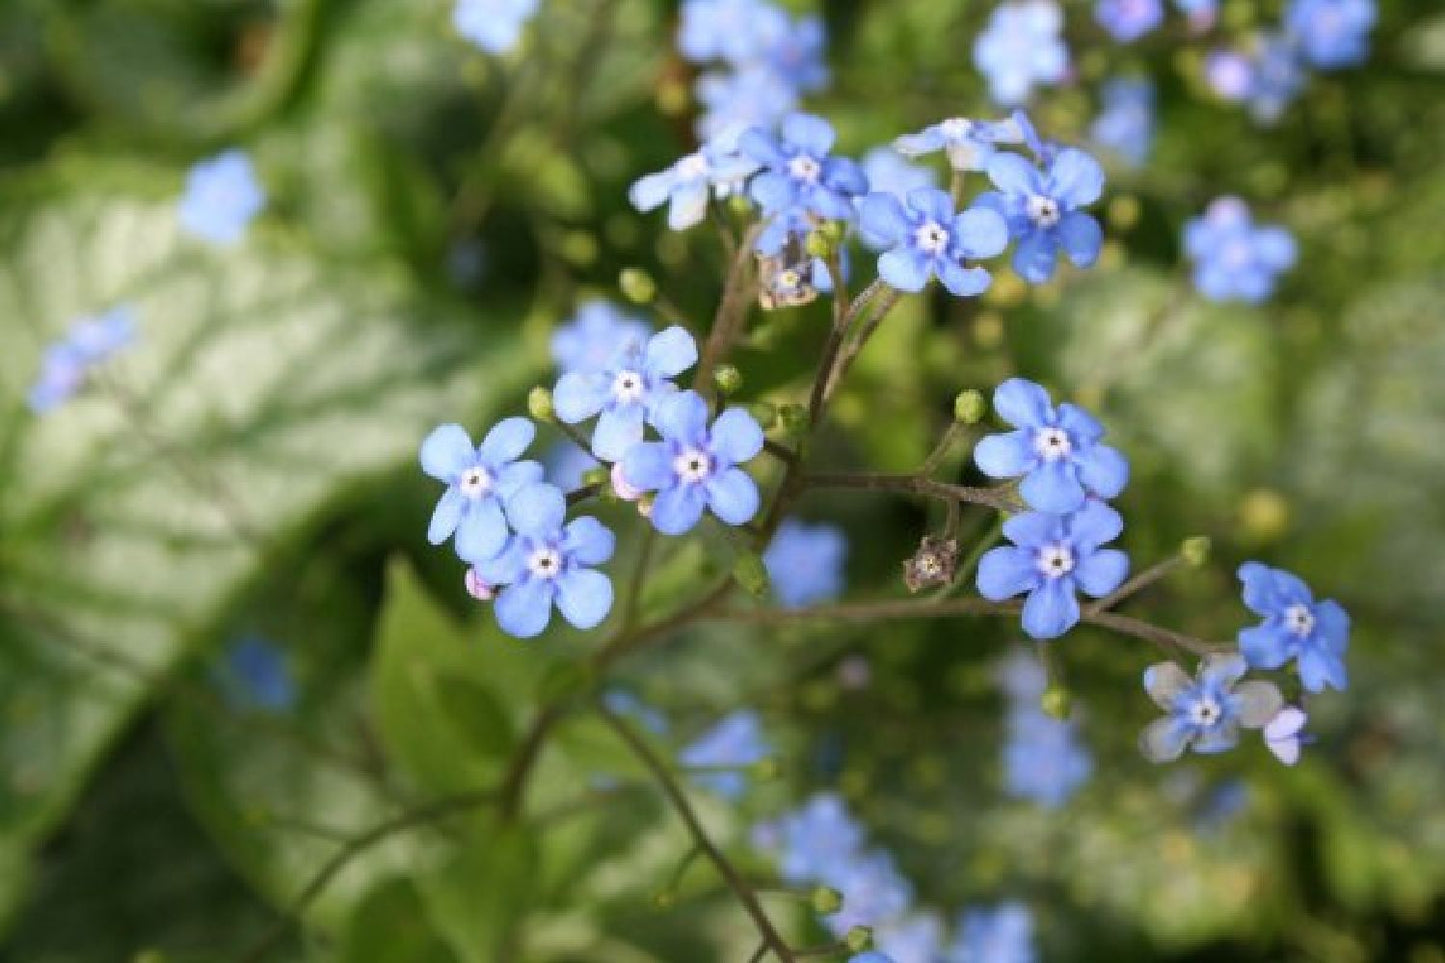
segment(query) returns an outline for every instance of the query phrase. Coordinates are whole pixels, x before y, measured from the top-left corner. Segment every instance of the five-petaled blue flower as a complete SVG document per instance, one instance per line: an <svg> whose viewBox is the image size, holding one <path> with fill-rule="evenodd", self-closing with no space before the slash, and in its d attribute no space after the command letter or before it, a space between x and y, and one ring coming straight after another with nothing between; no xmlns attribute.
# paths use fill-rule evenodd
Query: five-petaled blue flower
<svg viewBox="0 0 1445 963"><path fill-rule="evenodd" d="M1247 102L1251 114L1258 123L1273 124L1305 86L1306 74L1300 62L1294 42L1289 37L1276 33L1261 32L1254 35L1249 51L1213 51L1205 61L1205 78L1217 95L1229 101Z"/></svg>
<svg viewBox="0 0 1445 963"><path fill-rule="evenodd" d="M1375 0L1292 0L1284 16L1285 32L1295 41L1307 62L1321 70L1332 70L1361 64L1367 57L1369 34L1375 24L1377 14Z"/></svg>
<svg viewBox="0 0 1445 963"><path fill-rule="evenodd" d="M979 121L954 116L917 133L899 137L894 143L895 149L905 156L918 157L941 150L945 150L951 168L956 171L982 171L995 152L995 144L1019 144L1023 137L1017 119L1011 118L1001 121ZM872 183L873 190L882 189Z"/></svg>
<svg viewBox="0 0 1445 963"><path fill-rule="evenodd" d="M765 737L757 714L749 710L739 710L725 717L681 752L678 759L684 766L703 768L718 767L719 771L700 772L693 775L693 780L699 785L727 799L739 798L746 789L747 777L742 771L728 771L732 766L741 769L766 759L773 749Z"/></svg>
<svg viewBox="0 0 1445 963"><path fill-rule="evenodd" d="M996 209L1006 220L1011 236L1018 241L1012 260L1015 271L1030 283L1042 283L1052 277L1060 248L1077 267L1088 267L1096 261L1102 244L1102 231L1096 219L1080 209L1096 202L1102 193L1105 176L1100 164L1086 152L1072 147L1057 151L1043 172L1019 154L999 152L988 162L987 173L997 190L981 194L976 204Z"/></svg>
<svg viewBox="0 0 1445 963"><path fill-rule="evenodd" d="M600 624L611 608L614 595L609 577L593 568L611 558L616 543L613 533L595 519L583 516L566 523L566 497L554 486L539 482L522 487L506 499L506 516L514 532L501 553L490 559L470 559L480 579L490 586L505 586L496 597L495 612L501 629L518 638L534 638L547 628L554 604L569 624L584 631Z"/></svg>
<svg viewBox="0 0 1445 963"><path fill-rule="evenodd" d="M517 461L535 437L535 426L526 418L514 417L498 422L475 449L466 430L457 424L445 424L432 431L421 445L420 460L425 473L449 486L435 508L427 533L431 544L440 545L455 533L457 555L470 563L495 557L507 542L508 528L502 503L522 486L541 480L543 467L535 461Z"/></svg>
<svg viewBox="0 0 1445 963"><path fill-rule="evenodd" d="M992 277L983 267L964 267L964 261L992 257L1005 250L1010 232L1000 213L988 207L974 207L957 214L949 193L927 187L909 193L906 205L890 194L870 194L859 206L859 222L864 240L872 247L887 250L878 260L879 275L894 288L910 292L921 292L935 275L952 294L962 297L978 295L987 289Z"/></svg>
<svg viewBox="0 0 1445 963"><path fill-rule="evenodd" d="M1273 292L1277 275L1293 266L1297 255L1294 239L1284 228L1277 226L1256 226L1245 203L1237 197L1223 197L1212 202L1203 217L1191 220L1184 229L1184 252L1194 263L1193 280L1198 291L1211 301L1240 300L1250 303L1260 303Z"/></svg>
<svg viewBox="0 0 1445 963"><path fill-rule="evenodd" d="M605 369L618 354L641 345L651 336L651 329L645 321L625 313L607 301L594 299L580 306L574 318L557 329L551 337L551 355L562 372L595 372Z"/></svg>
<svg viewBox="0 0 1445 963"><path fill-rule="evenodd" d="M265 205L265 194L256 178L251 160L244 151L232 149L193 166L188 174L185 190L179 204L179 217L182 227L190 233L215 244L228 245L239 241L252 220Z"/></svg>
<svg viewBox="0 0 1445 963"><path fill-rule="evenodd" d="M1262 728L1282 709L1282 697L1273 683L1257 680L1240 682L1248 667L1244 659L1235 653L1208 656L1201 664L1196 678L1192 679L1174 662L1165 662L1148 667L1143 676L1144 687L1156 704L1168 714L1146 726L1140 737L1141 752L1152 762L1161 763L1177 759L1187 747L1204 754L1224 752L1237 745L1239 728Z"/></svg>
<svg viewBox="0 0 1445 963"><path fill-rule="evenodd" d="M709 429L707 402L694 391L681 391L662 398L655 406L652 421L663 441L638 443L630 448L621 461L624 480L636 490L657 492L649 515L656 529L666 534L679 535L695 526L706 508L727 525L740 526L751 520L758 510L760 498L755 481L737 466L754 458L763 448L764 434L752 416L739 407L722 412Z"/></svg>
<svg viewBox="0 0 1445 963"><path fill-rule="evenodd" d="M823 119L808 114L792 114L783 121L781 137L775 138L759 128L748 129L739 139L739 148L746 155L767 168L752 180L749 191L766 216L774 219L759 237L756 248L766 254L777 254L785 244L793 224L777 217L796 211L816 220L849 220L854 214L852 200L867 191L867 181L858 165L849 159L829 156L835 141L834 129Z"/></svg>
<svg viewBox="0 0 1445 963"><path fill-rule="evenodd" d="M1114 78L1107 82L1101 90L1102 110L1091 126L1091 139L1097 144L1109 150L1133 166L1139 166L1146 160L1152 145L1154 130L1154 87L1148 79L1126 78Z"/></svg>
<svg viewBox="0 0 1445 963"><path fill-rule="evenodd" d="M1029 511L1005 520L1002 533L1015 545L993 548L981 558L977 576L977 588L985 598L997 602L1028 592L1021 617L1024 630L1030 637L1040 640L1058 638L1079 622L1080 608L1075 592L1080 590L1096 598L1108 595L1121 585L1129 569L1129 557L1122 551L1100 547L1116 539L1124 527L1120 514L1102 502L1090 501L1079 511L1065 516Z"/></svg>
<svg viewBox="0 0 1445 963"><path fill-rule="evenodd" d="M632 446L643 440L645 422L661 400L676 392L676 386L669 380L692 366L698 357L695 341L687 331L679 326L672 326L650 338L645 346L629 345L600 370L587 372L575 371L563 374L554 391L554 403L557 417L566 424L576 424L600 413L592 439L592 454L607 461L620 461Z"/></svg>
<svg viewBox="0 0 1445 963"><path fill-rule="evenodd" d="M634 183L629 192L630 201L638 211L650 211L668 203L668 226L675 231L685 230L701 222L705 218L710 197L717 188L730 189L758 168L756 163L731 151L724 150L720 144L711 143L680 159L666 170L644 176Z"/></svg>
<svg viewBox="0 0 1445 963"><path fill-rule="evenodd" d="M1156 28L1162 22L1164 13L1162 0L1097 0L1094 10L1095 19L1114 39L1122 43L1128 43L1138 39Z"/></svg>
<svg viewBox="0 0 1445 963"><path fill-rule="evenodd" d="M996 7L985 29L975 40L973 51L975 65L987 78L991 95L997 103L1007 106L1017 106L1025 104L1035 83L1054 84L1063 80L1069 68L1068 50L1062 38L1063 16L1058 4L1050 0L1019 0L1003 3Z"/></svg>
<svg viewBox="0 0 1445 963"><path fill-rule="evenodd" d="M1037 957L1034 945L1032 913L1025 905L1015 902L1007 902L990 909L978 908L967 908L960 918L957 937L947 957L947 963L1034 963Z"/></svg>
<svg viewBox="0 0 1445 963"><path fill-rule="evenodd" d="M1034 801L1046 807L1062 806L1088 779L1093 769L1092 756L1078 740L1074 721L1058 719L1043 712L1036 699L1011 705L1006 721L1006 740L1003 751L1003 770L1005 790L1009 795Z"/></svg>
<svg viewBox="0 0 1445 963"><path fill-rule="evenodd" d="M839 911L826 917L824 921L829 930L840 937L856 926L876 926L883 922L901 917L912 904L913 892L910 882L901 875L892 856L885 851L876 849L855 856L842 865L833 876L823 882L842 893L843 905Z"/></svg>
<svg viewBox="0 0 1445 963"><path fill-rule="evenodd" d="M1279 668L1291 659L1295 659L1301 682L1306 690L1317 693L1327 687L1343 690L1347 687L1348 677L1343 658L1348 645L1351 618L1335 600L1316 601L1307 585L1291 573L1250 561L1240 567L1238 575L1243 585L1243 596L1246 607L1264 619L1259 625L1243 629L1237 634L1240 651L1251 666L1267 670Z"/></svg>
<svg viewBox="0 0 1445 963"><path fill-rule="evenodd" d="M799 608L819 602L835 599L842 592L844 581L844 568L848 547L846 536L840 528L825 524L811 525L790 517L781 523L762 557L779 604L786 608Z"/></svg>
<svg viewBox="0 0 1445 963"><path fill-rule="evenodd" d="M35 414L45 414L69 400L83 385L91 369L106 360L133 341L135 327L133 310L128 306L119 306L95 318L82 318L74 323L63 338L49 345L42 356L39 373L27 396L27 404Z"/></svg>
<svg viewBox="0 0 1445 963"><path fill-rule="evenodd" d="M1107 500L1115 497L1125 488L1129 477L1129 462L1115 449L1100 443L1105 429L1083 409L1066 402L1054 408L1044 388L1023 378L1009 378L994 391L994 408L1003 419L1016 427L1014 431L987 436L979 441L974 453L976 463L986 475L996 478L1024 477L1019 491L1031 509L1058 514L1079 510L1090 493Z"/></svg>
<svg viewBox="0 0 1445 963"><path fill-rule="evenodd" d="M537 12L540 0L457 0L453 13L453 25L460 35L487 53L496 54L506 53L516 46L527 23Z"/></svg>
<svg viewBox="0 0 1445 963"><path fill-rule="evenodd" d="M814 795L804 806L784 816L778 826L781 842L780 871L784 879L794 883L806 883L835 878L848 861L856 855L863 841L863 828L851 814L842 798L835 793L821 792Z"/></svg>

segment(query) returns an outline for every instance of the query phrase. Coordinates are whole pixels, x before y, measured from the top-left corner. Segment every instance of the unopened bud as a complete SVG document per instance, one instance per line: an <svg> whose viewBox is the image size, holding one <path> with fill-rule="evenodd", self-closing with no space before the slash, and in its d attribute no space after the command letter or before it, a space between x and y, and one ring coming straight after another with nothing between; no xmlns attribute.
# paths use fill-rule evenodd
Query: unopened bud
<svg viewBox="0 0 1445 963"><path fill-rule="evenodd" d="M610 472L607 467L599 465L584 471L581 477L582 485L589 486L601 487L606 485L610 478Z"/></svg>
<svg viewBox="0 0 1445 963"><path fill-rule="evenodd" d="M869 950L873 945L873 931L871 927L863 926L854 926L848 930L844 938L844 942L850 952L859 953Z"/></svg>
<svg viewBox="0 0 1445 963"><path fill-rule="evenodd" d="M742 373L734 366L725 364L717 367L714 371L713 375L714 383L722 394L733 394L742 386Z"/></svg>
<svg viewBox="0 0 1445 963"><path fill-rule="evenodd" d="M756 552L744 551L738 554L735 560L732 573L734 578L741 587L751 595L761 598L767 595L770 583L766 567L761 557Z"/></svg>
<svg viewBox="0 0 1445 963"><path fill-rule="evenodd" d="M649 304L655 299L657 292L656 283L648 272L639 268L625 268L619 275L619 287L626 298L636 304L643 305Z"/></svg>
<svg viewBox="0 0 1445 963"><path fill-rule="evenodd" d="M959 422L970 425L975 424L982 420L987 410L987 403L982 393L974 389L970 389L960 392L956 397L954 403L954 417Z"/></svg>
<svg viewBox="0 0 1445 963"><path fill-rule="evenodd" d="M494 600L496 593L495 587L483 580L478 574L474 568L469 568L465 574L464 581L467 592L475 599L482 602L488 602Z"/></svg>
<svg viewBox="0 0 1445 963"><path fill-rule="evenodd" d="M838 912L843 906L843 896L838 890L825 886L817 886L810 895L810 900L813 910L821 915L828 915Z"/></svg>
<svg viewBox="0 0 1445 963"><path fill-rule="evenodd" d="M629 483L624 475L621 462L617 462L612 467L609 474L612 492L619 498L625 501L639 501L645 493Z"/></svg>
<svg viewBox="0 0 1445 963"><path fill-rule="evenodd" d="M1204 566L1208 561L1212 546L1210 538L1203 535L1184 539L1180 551L1181 555L1185 562L1192 567L1198 568Z"/></svg>
<svg viewBox="0 0 1445 963"><path fill-rule="evenodd" d="M746 215L752 212L752 206L751 202L746 194L742 192L731 194L728 200L728 204L731 210L737 214L742 215Z"/></svg>
<svg viewBox="0 0 1445 963"><path fill-rule="evenodd" d="M536 386L528 394L528 409L531 416L539 421L550 422L555 418L555 412L551 390L542 386Z"/></svg>
<svg viewBox="0 0 1445 963"><path fill-rule="evenodd" d="M807 254L811 257L826 260L834 254L835 244L820 230L814 230L807 235L804 247Z"/></svg>
<svg viewBox="0 0 1445 963"><path fill-rule="evenodd" d="M1056 719L1065 720L1069 717L1071 710L1071 697L1069 691L1063 686L1055 684L1049 686L1041 697L1041 708L1048 715Z"/></svg>
<svg viewBox="0 0 1445 963"><path fill-rule="evenodd" d="M844 222L835 220L829 220L822 223L816 230L827 240L834 245L837 245L844 237L846 229Z"/></svg>

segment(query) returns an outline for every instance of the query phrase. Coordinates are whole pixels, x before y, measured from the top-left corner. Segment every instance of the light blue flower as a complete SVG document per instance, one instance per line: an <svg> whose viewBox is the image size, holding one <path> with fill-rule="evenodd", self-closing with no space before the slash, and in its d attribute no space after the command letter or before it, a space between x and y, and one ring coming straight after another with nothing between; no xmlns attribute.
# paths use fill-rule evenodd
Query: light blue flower
<svg viewBox="0 0 1445 963"><path fill-rule="evenodd" d="M1115 449L1100 443L1105 431L1100 423L1080 407L1065 402L1054 408L1047 392L1040 385L1022 378L1009 378L995 390L994 407L1002 419L1015 427L1014 431L987 436L979 441L974 452L975 462L984 473L995 478L1024 478L1019 491L1031 509L1058 514L1079 510L1090 493L1106 500L1116 497L1129 482L1129 462Z"/></svg>
<svg viewBox="0 0 1445 963"><path fill-rule="evenodd" d="M1294 765L1299 759L1302 745L1308 738L1301 733L1309 718L1303 709L1292 706L1287 706L1278 712L1275 716L1263 729L1263 736L1267 747L1274 756L1286 765Z"/></svg>
<svg viewBox="0 0 1445 963"><path fill-rule="evenodd" d="M698 357L695 341L685 329L675 325L651 337L644 346L628 345L600 370L586 372L574 371L564 374L557 384L553 397L556 414L563 423L576 424L599 415L592 439L592 453L599 458L611 462L620 461L631 447L643 440L645 422L652 417L658 404L677 390L671 379L694 365Z"/></svg>
<svg viewBox="0 0 1445 963"><path fill-rule="evenodd" d="M727 716L684 749L679 756L680 763L688 767L735 767L739 770L768 758L773 749L764 735L758 715L750 710L739 710ZM696 772L692 777L696 784L727 799L736 799L745 792L747 784L746 774L740 771L727 771Z"/></svg>
<svg viewBox="0 0 1445 963"><path fill-rule="evenodd" d="M1294 44L1288 37L1274 33L1258 33L1253 37L1249 51L1215 51L1206 59L1205 76L1212 89L1224 100L1247 103L1252 117L1261 124L1274 124L1303 89L1307 78Z"/></svg>
<svg viewBox="0 0 1445 963"><path fill-rule="evenodd" d="M937 187L938 181L936 174L932 169L911 163L895 148L878 147L865 154L861 162L862 170L872 192L890 194L902 201L911 190Z"/></svg>
<svg viewBox="0 0 1445 963"><path fill-rule="evenodd" d="M1284 15L1285 32L1296 42L1305 60L1313 66L1322 70L1333 70L1357 65L1365 62L1369 52L1369 35L1375 24L1377 16L1375 0L1292 0Z"/></svg>
<svg viewBox="0 0 1445 963"><path fill-rule="evenodd" d="M992 207L1006 219L1011 236L1018 242L1012 261L1015 271L1030 283L1041 283L1053 276L1057 254L1061 249L1076 266L1087 267L1096 261L1102 244L1102 231L1097 221L1081 209L1099 200L1106 176L1097 161L1082 150L1066 147L1049 160L1046 173L1018 154L999 152L988 162L987 174L997 190L980 195L976 206Z"/></svg>
<svg viewBox="0 0 1445 963"><path fill-rule="evenodd" d="M1117 41L1126 44L1138 39L1158 27L1162 21L1164 13L1162 0L1096 0L1094 11L1095 21Z"/></svg>
<svg viewBox="0 0 1445 963"><path fill-rule="evenodd" d="M805 114L792 114L783 121L781 137L774 137L758 127L748 130L738 139L741 152L767 168L750 183L750 194L768 217L805 215L808 219L848 221L854 216L853 199L867 192L867 181L858 165L849 159L829 156L836 138L832 127L820 118ZM765 230L757 243L758 250L771 255L781 250L794 224L789 223L781 229Z"/></svg>
<svg viewBox="0 0 1445 963"><path fill-rule="evenodd" d="M716 144L708 144L699 150L680 159L666 170L644 176L634 183L629 192L629 199L637 210L647 212L668 203L668 224L673 231L685 230L701 222L706 216L709 199L715 192L721 194L731 193L745 178L757 169L756 163Z"/></svg>
<svg viewBox="0 0 1445 963"><path fill-rule="evenodd" d="M1143 676L1144 687L1156 704L1167 713L1146 727L1140 737L1140 749L1151 762L1160 763L1177 759L1188 746L1203 754L1223 752L1237 745L1239 728L1262 728L1282 709L1282 698L1274 684L1258 680L1240 681L1248 667L1243 657L1231 653L1211 656L1202 661L1196 678L1192 679L1174 662L1165 662L1148 667Z"/></svg>
<svg viewBox="0 0 1445 963"><path fill-rule="evenodd" d="M959 297L976 296L988 288L992 276L983 267L965 267L964 261L996 256L1007 247L1009 232L1004 219L994 208L974 207L957 214L950 194L936 189L917 189L908 195L906 206L890 194L871 194L859 205L859 221L863 239L869 246L885 251L878 260L879 275L892 286L906 292L920 292L936 276L947 290Z"/></svg>
<svg viewBox="0 0 1445 963"><path fill-rule="evenodd" d="M595 372L605 369L617 355L644 344L652 334L650 326L640 318L627 314L612 304L602 300L591 300L580 306L574 318L563 324L553 333L550 346L553 360L562 372Z"/></svg>
<svg viewBox="0 0 1445 963"><path fill-rule="evenodd" d="M296 699L296 688L283 654L275 644L259 636L249 635L236 640L227 647L217 668L217 678L229 702L238 709L280 712L292 707Z"/></svg>
<svg viewBox="0 0 1445 963"><path fill-rule="evenodd" d="M848 963L894 963L889 957L877 951L867 951L863 953L855 955L849 958Z"/></svg>
<svg viewBox="0 0 1445 963"><path fill-rule="evenodd" d="M1245 53L1234 50L1214 50L1206 57L1204 69L1206 82L1217 96L1231 102L1243 102L1248 99L1254 84L1254 67L1250 59Z"/></svg>
<svg viewBox="0 0 1445 963"><path fill-rule="evenodd" d="M1141 166L1149 155L1154 135L1154 86L1149 80L1141 78L1113 78L1104 85L1101 92L1102 110L1091 126L1091 137L1094 143L1109 150L1132 166Z"/></svg>
<svg viewBox="0 0 1445 963"><path fill-rule="evenodd" d="M1259 625L1243 629L1237 634L1240 651L1250 666L1267 670L1280 668L1291 659L1296 660L1301 683L1307 691L1318 692L1329 686L1342 691L1349 684L1344 658L1348 645L1351 618L1335 600L1316 601L1307 585L1292 573L1250 561L1238 569L1245 605L1264 620Z"/></svg>
<svg viewBox="0 0 1445 963"><path fill-rule="evenodd" d="M685 0L681 7L677 44L679 52L689 61L699 64L721 59L738 66L758 60L763 52L764 36L757 26L771 8L761 0Z"/></svg>
<svg viewBox="0 0 1445 963"><path fill-rule="evenodd" d="M1194 263L1193 279L1196 289L1208 299L1218 301L1239 300L1251 303L1261 303L1273 293L1277 275L1293 266L1297 256L1295 242L1286 230L1277 226L1256 226L1245 203L1237 197L1223 197L1212 202L1203 217L1191 220L1184 229L1184 252Z"/></svg>
<svg viewBox="0 0 1445 963"><path fill-rule="evenodd" d="M461 36L485 52L492 54L506 53L517 46L524 28L538 10L540 0L457 0L453 13L453 25Z"/></svg>
<svg viewBox="0 0 1445 963"><path fill-rule="evenodd" d="M244 151L232 149L193 166L188 174L185 190L179 204L178 214L181 225L187 232L217 245L230 245L240 240L251 222L265 205L265 194L256 178L251 160Z"/></svg>
<svg viewBox="0 0 1445 963"><path fill-rule="evenodd" d="M1035 963L1037 956L1034 944L1032 913L1025 905L1015 902L1004 902L992 908L969 908L960 917L957 937L947 956L947 963Z"/></svg>
<svg viewBox="0 0 1445 963"><path fill-rule="evenodd" d="M735 149L742 134L751 128L770 129L795 109L798 102L798 91L775 71L763 65L754 65L727 72L709 72L700 76L695 85L696 100L704 107L695 125L695 131L701 140L725 150Z"/></svg>
<svg viewBox="0 0 1445 963"><path fill-rule="evenodd" d="M894 142L895 149L904 156L913 157L923 156L941 150L946 152L951 168L956 171L982 171L994 154L996 144L1016 144L1022 142L1022 132L1016 119L1012 118L1001 121L977 121L961 117L947 119L920 132L900 137ZM870 177L870 184L873 190L882 190Z"/></svg>
<svg viewBox="0 0 1445 963"><path fill-rule="evenodd" d="M943 946L943 924L937 916L930 912L918 912L899 920L882 925L874 933L875 944L887 960L893 963L938 963Z"/></svg>
<svg viewBox="0 0 1445 963"><path fill-rule="evenodd" d="M603 622L611 607L614 595L609 577L593 568L611 558L615 547L615 535L595 519L583 516L566 523L566 499L557 487L538 482L521 487L506 499L506 516L514 533L500 554L488 560L471 560L480 578L491 586L505 586L494 601L497 620L502 629L517 638L533 638L547 628L554 604L568 623L585 631Z"/></svg>
<svg viewBox="0 0 1445 963"><path fill-rule="evenodd" d="M1003 751L1003 773L1006 792L1011 796L1031 800L1049 808L1061 806L1090 778L1093 766L1091 755L1078 739L1076 724L1071 720L1061 720L1043 713L1036 701L1012 707L1006 721L1007 736Z"/></svg>
<svg viewBox="0 0 1445 963"><path fill-rule="evenodd" d="M762 449L764 438L760 425L743 408L732 408L720 414L709 429L707 402L694 391L681 391L665 397L656 404L652 420L663 440L659 442L644 442L631 446L621 461L624 479L636 490L657 492L650 515L656 529L666 534L679 535L696 526L706 508L727 525L740 526L751 520L758 510L760 498L755 482L738 466L754 458Z"/></svg>
<svg viewBox="0 0 1445 963"><path fill-rule="evenodd" d="M1100 599L1117 589L1128 573L1129 561L1125 552L1100 547L1117 538L1124 526L1118 513L1102 502L1090 501L1079 511L1065 516L1032 511L1008 518L1003 525L1003 534L1015 545L993 548L981 558L976 581L981 595L992 601L1002 601L1027 592L1021 620L1025 633L1036 640L1054 639L1064 634L1080 620L1076 590Z"/></svg>
<svg viewBox="0 0 1445 963"><path fill-rule="evenodd" d="M836 526L824 524L811 525L790 517L780 524L763 557L775 595L784 608L799 608L837 598L843 590L848 544L844 532Z"/></svg>
<svg viewBox="0 0 1445 963"><path fill-rule="evenodd" d="M831 932L840 937L856 926L878 927L900 918L908 911L913 899L912 886L899 872L891 855L881 850L873 850L853 857L837 869L834 875L820 881L840 892L844 903L839 911L824 918L824 923Z"/></svg>
<svg viewBox="0 0 1445 963"><path fill-rule="evenodd" d="M760 56L763 63L794 89L803 92L818 92L828 84L829 73L826 63L826 33L823 21L819 16L807 16L794 19L778 7L768 7L758 20L755 28L759 35Z"/></svg>
<svg viewBox="0 0 1445 963"><path fill-rule="evenodd" d="M535 426L525 418L514 417L503 420L493 427L480 445L474 448L466 430L457 424L444 424L431 432L420 447L420 462L425 473L449 486L435 507L428 531L428 541L437 546L455 534L457 555L472 564L496 556L507 542L508 530L502 502L523 486L541 480L543 468L535 461L517 461L535 437Z"/></svg>
<svg viewBox="0 0 1445 963"><path fill-rule="evenodd" d="M92 369L132 343L135 335L135 314L130 306L119 306L99 316L80 319L73 323L64 337L48 346L42 356L39 372L27 395L27 405L35 414L46 414L70 399L80 390Z"/></svg>
<svg viewBox="0 0 1445 963"><path fill-rule="evenodd" d="M1026 103L1034 84L1056 84L1065 78L1069 67L1069 54L1062 37L1063 14L1054 0L1018 0L1000 4L994 11L984 31L976 38L973 51L975 65L987 78L991 95L996 102L1005 106L1018 106Z"/></svg>
<svg viewBox="0 0 1445 963"><path fill-rule="evenodd" d="M857 855L864 838L863 828L850 813L844 800L836 793L820 792L811 797L804 806L784 816L777 825L781 844L780 873L784 879L793 883L819 882L838 878L849 862Z"/></svg>

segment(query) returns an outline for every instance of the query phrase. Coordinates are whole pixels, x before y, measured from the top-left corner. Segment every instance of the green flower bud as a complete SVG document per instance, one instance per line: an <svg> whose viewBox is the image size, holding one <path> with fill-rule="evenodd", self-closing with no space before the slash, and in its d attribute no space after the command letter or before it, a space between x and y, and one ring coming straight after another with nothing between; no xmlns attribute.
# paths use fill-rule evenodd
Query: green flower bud
<svg viewBox="0 0 1445 963"><path fill-rule="evenodd" d="M735 213L739 215L745 216L751 213L753 209L751 201L746 194L742 192L738 192L731 195L728 200L729 207Z"/></svg>
<svg viewBox="0 0 1445 963"><path fill-rule="evenodd" d="M954 404L954 416L957 421L966 424L975 424L982 420L987 410L986 401L982 393L974 389L970 389L961 392L956 396Z"/></svg>
<svg viewBox="0 0 1445 963"><path fill-rule="evenodd" d="M555 413L551 391L543 386L537 386L532 389L528 396L528 409L531 416L539 421L549 422L554 419Z"/></svg>
<svg viewBox="0 0 1445 963"><path fill-rule="evenodd" d="M769 591L770 583L766 568L760 555L751 551L741 551L736 557L733 568L733 577L742 588L750 594L759 598L766 597Z"/></svg>
<svg viewBox="0 0 1445 963"><path fill-rule="evenodd" d="M1208 561L1211 551L1211 540L1206 536L1196 536L1184 540L1180 550L1181 555L1185 562L1192 567L1197 568L1204 566Z"/></svg>
<svg viewBox="0 0 1445 963"><path fill-rule="evenodd" d="M825 886L819 886L813 890L810 896L810 902L815 912L821 915L829 915L837 912L843 908L843 896L838 890Z"/></svg>
<svg viewBox="0 0 1445 963"><path fill-rule="evenodd" d="M863 926L855 926L850 928L844 938L844 942L850 952L861 953L871 949L873 945L873 931L871 927Z"/></svg>
<svg viewBox="0 0 1445 963"><path fill-rule="evenodd" d="M582 476L584 486L596 486L604 490L610 489L610 470L603 466L597 466L584 472Z"/></svg>
<svg viewBox="0 0 1445 963"><path fill-rule="evenodd" d="M713 378L715 383L720 392L724 394L733 394L742 386L742 375L734 365L719 365L714 371Z"/></svg>
<svg viewBox="0 0 1445 963"><path fill-rule="evenodd" d="M1069 691L1063 686L1056 684L1051 684L1042 695L1041 702L1041 708L1047 715L1063 721L1069 717L1071 710L1071 697Z"/></svg>
<svg viewBox="0 0 1445 963"><path fill-rule="evenodd" d="M807 235L805 242L805 251L811 257L827 260L834 254L834 243L820 230L814 230Z"/></svg>
<svg viewBox="0 0 1445 963"><path fill-rule="evenodd" d="M636 304L641 305L649 304L655 299L657 292L656 283L648 272L639 268L625 268L619 276L619 287L626 298Z"/></svg>
<svg viewBox="0 0 1445 963"><path fill-rule="evenodd" d="M817 232L822 234L825 239L835 246L843 240L846 228L844 222L833 220L826 221L817 228Z"/></svg>

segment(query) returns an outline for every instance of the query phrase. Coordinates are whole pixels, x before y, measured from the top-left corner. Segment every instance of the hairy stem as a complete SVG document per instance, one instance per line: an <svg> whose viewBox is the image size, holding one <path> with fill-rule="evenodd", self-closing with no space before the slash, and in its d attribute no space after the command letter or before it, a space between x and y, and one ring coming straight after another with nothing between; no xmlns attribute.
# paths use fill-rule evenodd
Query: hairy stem
<svg viewBox="0 0 1445 963"><path fill-rule="evenodd" d="M762 229L762 224L755 224L746 231L734 255L712 329L701 353L694 384L699 392L709 396L716 392L713 376L714 371L737 339L746 321L751 293L751 282L754 259L753 247Z"/></svg>
<svg viewBox="0 0 1445 963"><path fill-rule="evenodd" d="M914 474L838 473L817 473L804 476L801 483L804 488L820 489L878 491L920 495L940 500L984 505L1001 512L1014 512L1018 507L1008 487L978 488L942 482Z"/></svg>

